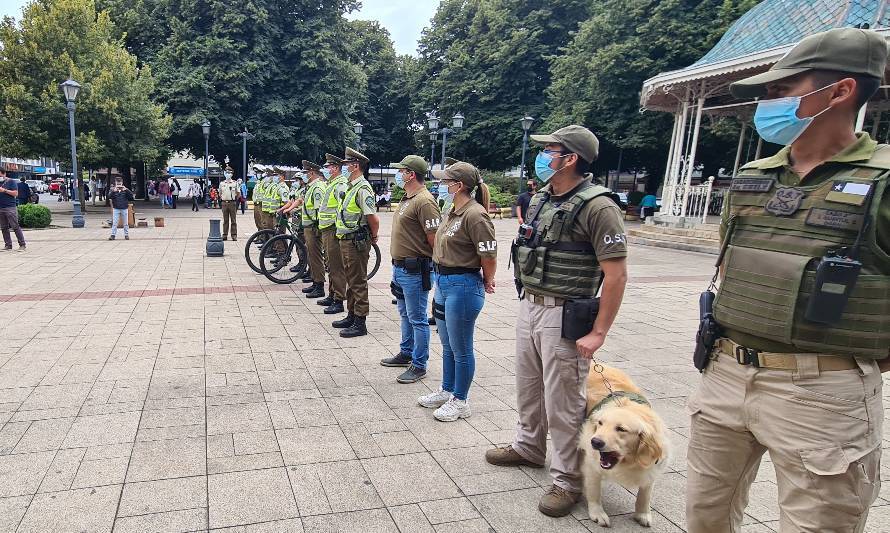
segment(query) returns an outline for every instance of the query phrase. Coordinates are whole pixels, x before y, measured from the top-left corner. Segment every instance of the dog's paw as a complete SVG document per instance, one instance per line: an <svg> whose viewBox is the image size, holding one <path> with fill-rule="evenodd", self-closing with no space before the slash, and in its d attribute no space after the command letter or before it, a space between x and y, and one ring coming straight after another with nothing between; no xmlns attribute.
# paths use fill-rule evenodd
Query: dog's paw
<svg viewBox="0 0 890 533"><path fill-rule="evenodd" d="M642 526L647 527L651 527L651 513L648 512L644 513L636 513L633 515L633 519Z"/></svg>
<svg viewBox="0 0 890 533"><path fill-rule="evenodd" d="M610 521L609 517L602 507L591 507L589 510L589 518L595 523L603 527L610 527Z"/></svg>

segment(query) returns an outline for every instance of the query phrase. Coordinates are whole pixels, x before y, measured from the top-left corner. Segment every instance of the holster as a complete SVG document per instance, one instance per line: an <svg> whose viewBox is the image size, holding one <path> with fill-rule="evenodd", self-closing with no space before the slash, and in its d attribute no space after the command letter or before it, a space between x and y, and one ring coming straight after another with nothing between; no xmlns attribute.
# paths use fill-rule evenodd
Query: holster
<svg viewBox="0 0 890 533"><path fill-rule="evenodd" d="M433 317L438 321L445 320L445 308L444 304L441 304L433 300L432 304L433 312Z"/></svg>
<svg viewBox="0 0 890 533"><path fill-rule="evenodd" d="M358 230L354 234L353 243L355 247L358 251L362 252L370 250L371 246L370 237L369 232L366 226L364 226Z"/></svg>
<svg viewBox="0 0 890 533"><path fill-rule="evenodd" d="M702 372L709 365L711 358L711 354L716 342L722 335L722 329L714 317L713 312L713 305L716 295L711 291L706 291L700 294L699 307L700 305L700 323L698 331L696 335L696 344L693 359L695 368Z"/></svg>
<svg viewBox="0 0 890 533"><path fill-rule="evenodd" d="M432 281L431 277L432 267L432 262L430 258L420 258L421 267L421 271L422 291L430 291L432 288Z"/></svg>
<svg viewBox="0 0 890 533"><path fill-rule="evenodd" d="M404 300L404 293L402 287L391 280L390 286L391 292L394 297L400 300Z"/></svg>
<svg viewBox="0 0 890 533"><path fill-rule="evenodd" d="M563 305L561 335L564 339L575 341L589 334L593 329L598 314L600 301L599 298L585 298L565 301Z"/></svg>

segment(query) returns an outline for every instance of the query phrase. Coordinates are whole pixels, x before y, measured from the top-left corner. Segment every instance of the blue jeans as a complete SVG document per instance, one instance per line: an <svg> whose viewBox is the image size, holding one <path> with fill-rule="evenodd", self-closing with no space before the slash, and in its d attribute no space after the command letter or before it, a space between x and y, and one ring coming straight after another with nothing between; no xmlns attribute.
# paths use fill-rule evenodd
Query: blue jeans
<svg viewBox="0 0 890 533"><path fill-rule="evenodd" d="M117 227L119 219L123 219L123 224L124 234L128 236L128 209L121 209L113 208L112 224L111 231L111 235L114 236L116 235Z"/></svg>
<svg viewBox="0 0 890 533"><path fill-rule="evenodd" d="M476 320L484 304L484 287L480 273L470 274L440 275L437 280L435 295L436 304L444 307L445 320L437 319L437 326L443 349L443 378L442 389L452 393L458 399L465 401L474 375L475 365L473 338Z"/></svg>
<svg viewBox="0 0 890 533"><path fill-rule="evenodd" d="M426 368L429 355L430 330L427 317L427 311L429 292L422 289L422 277L420 273L408 273L404 267L393 266L393 282L401 288L404 294L404 299L397 299L397 306L401 319L401 337L400 350L402 354L411 355L413 365L421 370Z"/></svg>

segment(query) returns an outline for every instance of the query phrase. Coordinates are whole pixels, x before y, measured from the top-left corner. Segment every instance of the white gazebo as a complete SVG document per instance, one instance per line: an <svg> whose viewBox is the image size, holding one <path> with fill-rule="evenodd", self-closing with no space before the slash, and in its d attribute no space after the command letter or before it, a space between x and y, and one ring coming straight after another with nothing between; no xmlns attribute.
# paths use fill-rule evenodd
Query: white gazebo
<svg viewBox="0 0 890 533"><path fill-rule="evenodd" d="M805 36L839 27L856 27L872 29L890 38L890 0L766 0L757 5L736 21L713 48L697 62L683 69L659 74L645 81L641 93L641 109L673 113L675 118L664 179L663 206L657 221L682 225L693 225L704 221L707 216L713 181L693 186L693 174L696 158L696 152L703 116L731 116L739 118L742 124L732 175L738 172L747 138L750 143L756 133L750 123L757 100L737 101L729 93L729 85L733 82L767 70ZM890 106L887 84L881 90L860 113L856 127L858 131L868 125L873 135L877 134L882 111ZM753 160L759 157L762 141L758 138Z"/></svg>

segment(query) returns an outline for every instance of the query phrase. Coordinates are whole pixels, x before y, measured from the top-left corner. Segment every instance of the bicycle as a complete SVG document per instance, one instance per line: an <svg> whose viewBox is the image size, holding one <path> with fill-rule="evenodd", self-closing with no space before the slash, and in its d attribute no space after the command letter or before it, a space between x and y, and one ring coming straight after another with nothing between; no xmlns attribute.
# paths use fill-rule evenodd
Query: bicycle
<svg viewBox="0 0 890 533"><path fill-rule="evenodd" d="M367 277L368 280L372 279L374 275L378 272L381 262L381 253L379 247L376 243L373 243L371 252L369 256L369 267L372 267L368 270ZM325 266L325 271L329 272L328 264L326 259L324 250L322 250L322 255Z"/></svg>
<svg viewBox="0 0 890 533"><path fill-rule="evenodd" d="M248 239L245 245L245 257L248 264L252 270L259 274L264 274L260 262L260 255L262 247L267 241L276 236L281 235L287 232L291 234L298 235L301 240L302 236L300 229L299 219L295 218L288 221L285 217L277 216L277 223L275 228L269 228L260 230L251 235Z"/></svg>
<svg viewBox="0 0 890 533"><path fill-rule="evenodd" d="M302 235L292 233L290 234L279 234L269 239L263 244L259 254L259 262L263 275L271 281L281 284L289 284L301 278L306 274L308 267L308 252Z"/></svg>

